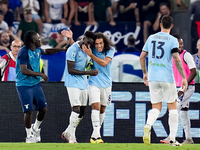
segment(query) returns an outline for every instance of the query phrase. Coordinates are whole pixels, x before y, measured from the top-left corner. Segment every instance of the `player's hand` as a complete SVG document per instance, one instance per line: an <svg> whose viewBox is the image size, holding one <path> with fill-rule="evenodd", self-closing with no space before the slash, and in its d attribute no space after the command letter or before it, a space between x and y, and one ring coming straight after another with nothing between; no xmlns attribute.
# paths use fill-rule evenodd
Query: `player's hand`
<svg viewBox="0 0 200 150"><path fill-rule="evenodd" d="M147 86L149 86L148 78L148 74L143 74L144 85L145 84Z"/></svg>
<svg viewBox="0 0 200 150"><path fill-rule="evenodd" d="M43 73L41 73L41 77L43 78L45 82L47 82L49 78L48 77L48 76Z"/></svg>
<svg viewBox="0 0 200 150"><path fill-rule="evenodd" d="M184 93L186 91L188 86L188 83L185 77L184 79L183 77L182 82L182 88Z"/></svg>
<svg viewBox="0 0 200 150"><path fill-rule="evenodd" d="M88 75L95 76L100 72L97 70L90 70Z"/></svg>
<svg viewBox="0 0 200 150"><path fill-rule="evenodd" d="M67 30L63 30L61 33L62 35L66 37L71 38L73 37L73 35L72 31L68 28Z"/></svg>
<svg viewBox="0 0 200 150"><path fill-rule="evenodd" d="M92 54L92 51L90 47L90 45L88 45L88 48L84 43L82 46L83 53L84 52L89 56L93 55Z"/></svg>

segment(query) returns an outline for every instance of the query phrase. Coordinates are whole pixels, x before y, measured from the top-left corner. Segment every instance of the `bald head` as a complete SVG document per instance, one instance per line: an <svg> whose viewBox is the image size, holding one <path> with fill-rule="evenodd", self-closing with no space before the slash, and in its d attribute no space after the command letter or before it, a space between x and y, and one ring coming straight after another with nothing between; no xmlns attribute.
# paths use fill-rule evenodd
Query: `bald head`
<svg viewBox="0 0 200 150"><path fill-rule="evenodd" d="M14 40L13 42L12 40L11 47L12 45L15 46L13 45L18 44L19 46L19 43L21 47L22 46L22 42L19 40Z"/></svg>
<svg viewBox="0 0 200 150"><path fill-rule="evenodd" d="M12 41L12 42L10 47L12 51L13 56L14 55L15 56L16 55L17 57L18 52L20 49L22 45L22 42L19 40L16 40Z"/></svg>

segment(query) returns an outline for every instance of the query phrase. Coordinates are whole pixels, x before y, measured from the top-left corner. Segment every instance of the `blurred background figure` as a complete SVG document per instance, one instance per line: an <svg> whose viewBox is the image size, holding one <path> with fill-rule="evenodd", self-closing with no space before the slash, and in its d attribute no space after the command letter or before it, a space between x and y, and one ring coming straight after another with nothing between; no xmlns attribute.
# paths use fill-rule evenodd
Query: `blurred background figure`
<svg viewBox="0 0 200 150"><path fill-rule="evenodd" d="M111 8L113 16L113 19L116 21L120 21L119 18L118 13L119 15L119 1L121 0L111 0ZM110 16L108 11L108 9L106 13L107 17L107 20L110 20Z"/></svg>
<svg viewBox="0 0 200 150"><path fill-rule="evenodd" d="M141 50L139 50L139 49L135 47L135 38L131 35L128 37L127 48L123 49L122 52L123 53L128 53L141 52Z"/></svg>
<svg viewBox="0 0 200 150"><path fill-rule="evenodd" d="M195 83L200 83L200 38L197 42L196 46L198 51L197 53L193 55L193 57L197 70L197 76L195 78Z"/></svg>
<svg viewBox="0 0 200 150"><path fill-rule="evenodd" d="M136 24L139 25L140 25L139 9L137 3L138 3L137 1L139 0L120 0L119 5L119 11L120 9L119 17L120 21L136 21Z"/></svg>
<svg viewBox="0 0 200 150"><path fill-rule="evenodd" d="M196 1L191 4L191 8L190 9L192 17L191 30L192 46L192 54L195 54L197 52L195 48L196 48L196 45L197 41L200 37L200 0L198 0Z"/></svg>
<svg viewBox="0 0 200 150"><path fill-rule="evenodd" d="M68 3L67 5L68 0L45 0L44 7L45 5L45 15L46 21L47 23L51 23L55 24L56 23L65 23L65 24L67 23L66 20L68 16Z"/></svg>
<svg viewBox="0 0 200 150"><path fill-rule="evenodd" d="M10 49L13 51L11 51L7 54L3 56L2 57L0 60L1 75L2 75L1 81L15 81L16 75L16 71L15 73L16 69L15 70L16 66L16 61L17 55L22 45L22 42L18 40L14 40L11 44Z"/></svg>
<svg viewBox="0 0 200 150"><path fill-rule="evenodd" d="M75 0L75 20L74 24L77 25L81 25L80 21L81 22L83 22L87 24L88 25L97 25L97 23L94 18L93 6L93 2L92 1L94 0Z"/></svg>
<svg viewBox="0 0 200 150"><path fill-rule="evenodd" d="M139 5L139 8L141 8L141 16L143 19L143 33L144 43L145 43L147 39L150 34L150 26L151 28L156 19L157 15L157 14L159 11L159 6L162 2L166 2L170 3L169 2L168 0L141 0L143 1L138 1Z"/></svg>
<svg viewBox="0 0 200 150"><path fill-rule="evenodd" d="M64 29L61 29L57 32L59 33L56 33L52 34L52 35L49 41L49 46L53 47L54 48L62 48L66 46L69 42L61 33Z"/></svg>
<svg viewBox="0 0 200 150"><path fill-rule="evenodd" d="M158 32L162 29L160 29L160 24L161 18L165 15L170 15L171 11L170 13L170 8L169 3L164 2L160 4L159 8L159 12L157 13L157 17L155 21L155 23L154 21L152 28L153 26L153 33Z"/></svg>
<svg viewBox="0 0 200 150"><path fill-rule="evenodd" d="M8 8L11 9L14 14L14 20L19 21L21 21L20 13L21 1L19 0L9 0L9 4Z"/></svg>
<svg viewBox="0 0 200 150"><path fill-rule="evenodd" d="M109 23L111 26L115 26L116 24L116 23L113 18L113 15L111 6L111 2L108 0L95 0L93 1L94 7L94 17L97 22L100 21L106 21L106 13L108 10L109 18L110 18Z"/></svg>
<svg viewBox="0 0 200 150"><path fill-rule="evenodd" d="M0 50L5 50L8 54L10 51L10 47L13 40L17 40L22 41L15 35L14 35L12 31L8 30L7 31L2 33L0 36Z"/></svg>
<svg viewBox="0 0 200 150"><path fill-rule="evenodd" d="M24 11L24 20L21 20L19 24L17 35L17 37L21 39L23 42L24 40L24 35L26 31L32 30L38 33L39 33L39 29L37 24L34 20L33 22L32 16L32 13L31 8L25 8Z"/></svg>
<svg viewBox="0 0 200 150"><path fill-rule="evenodd" d="M183 11L188 9L190 5L190 0L170 0L171 11L174 12Z"/></svg>
<svg viewBox="0 0 200 150"><path fill-rule="evenodd" d="M3 11L0 10L0 33L7 31L9 28L8 29L8 25L4 20L4 15Z"/></svg>
<svg viewBox="0 0 200 150"><path fill-rule="evenodd" d="M38 0L40 7L40 9L38 13L41 17L41 19L44 23L45 21L45 7L44 0Z"/></svg>
<svg viewBox="0 0 200 150"><path fill-rule="evenodd" d="M9 3L9 1L7 0L1 0L0 3L0 10L2 10L4 14L4 21L8 24L9 30L13 31L12 30L14 18L14 15L12 11L13 10L8 9Z"/></svg>
<svg viewBox="0 0 200 150"><path fill-rule="evenodd" d="M65 18L66 20L66 25L69 25L67 26L71 25L71 22L75 14L76 5L74 0L68 0L68 4L67 2L69 10L68 11L67 18Z"/></svg>
<svg viewBox="0 0 200 150"><path fill-rule="evenodd" d="M36 0L20 0L22 1L22 5L23 9L28 8L32 9L31 10L33 22L34 20L37 24L39 29L39 34L42 35L43 25L43 23L40 16L39 17L38 13L40 9L40 6L38 1Z"/></svg>

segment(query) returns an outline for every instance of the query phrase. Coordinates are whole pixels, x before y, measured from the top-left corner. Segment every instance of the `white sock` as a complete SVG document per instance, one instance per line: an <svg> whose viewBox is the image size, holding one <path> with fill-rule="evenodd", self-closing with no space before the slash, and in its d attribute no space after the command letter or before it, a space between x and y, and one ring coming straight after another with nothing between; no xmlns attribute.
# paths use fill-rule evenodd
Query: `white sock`
<svg viewBox="0 0 200 150"><path fill-rule="evenodd" d="M100 113L99 117L100 119L100 129L104 120L105 115L105 111L104 113Z"/></svg>
<svg viewBox="0 0 200 150"><path fill-rule="evenodd" d="M36 117L36 119L33 127L36 132L38 130L40 125L41 125L42 121L38 121Z"/></svg>
<svg viewBox="0 0 200 150"><path fill-rule="evenodd" d="M28 139L32 134L31 133L31 128L25 128Z"/></svg>
<svg viewBox="0 0 200 150"><path fill-rule="evenodd" d="M67 133L65 132L69 132L70 127L70 123L67 128L66 128L64 132ZM77 125L76 127L78 126L78 125L83 118L82 116L82 118L78 118ZM75 128L75 129L76 132L76 128Z"/></svg>
<svg viewBox="0 0 200 150"><path fill-rule="evenodd" d="M180 111L180 115L182 123L185 133L186 140L187 139L191 139L191 133L190 128L191 126L189 117L188 112L189 111Z"/></svg>
<svg viewBox="0 0 200 150"><path fill-rule="evenodd" d="M70 123L69 130L72 137L75 138L75 131L78 124L79 117L78 119L79 114L75 112L72 111L70 117Z"/></svg>
<svg viewBox="0 0 200 150"><path fill-rule="evenodd" d="M175 143L176 132L177 134L178 122L178 113L177 109L172 109L174 110L169 110L169 116L168 121L170 132L170 136L169 134L170 140L170 141L174 141Z"/></svg>
<svg viewBox="0 0 200 150"><path fill-rule="evenodd" d="M160 113L160 111L159 110L154 108L155 109L152 109L149 111L147 120L146 124L150 124L148 125L152 126L158 117Z"/></svg>
<svg viewBox="0 0 200 150"><path fill-rule="evenodd" d="M70 125L70 123L67 128L66 128L64 132L65 132L65 133L69 131Z"/></svg>
<svg viewBox="0 0 200 150"><path fill-rule="evenodd" d="M92 110L91 117L93 128L93 132L91 137L96 139L97 138L101 137L100 134L100 121L99 117L100 115L100 111L96 110Z"/></svg>

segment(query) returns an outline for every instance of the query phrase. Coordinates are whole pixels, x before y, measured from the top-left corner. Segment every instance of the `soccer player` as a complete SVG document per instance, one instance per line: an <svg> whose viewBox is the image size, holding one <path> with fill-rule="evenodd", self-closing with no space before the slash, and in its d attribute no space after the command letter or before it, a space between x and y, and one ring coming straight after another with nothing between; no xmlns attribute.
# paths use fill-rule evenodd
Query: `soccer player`
<svg viewBox="0 0 200 150"><path fill-rule="evenodd" d="M99 70L99 74L96 76L90 76L88 81L89 87L89 100L90 106L92 103L92 110L91 117L93 128L93 132L91 136L90 143L103 143L103 141L100 134L100 129L104 119L106 106L111 103L111 88L112 84L111 71L111 66L113 55L114 57L115 50L114 46L108 38L100 32L96 33L95 34L95 44L94 42L95 47L91 49L86 47L87 46L83 46L84 50L91 58L93 63L93 67L92 70L96 69Z"/></svg>
<svg viewBox="0 0 200 150"><path fill-rule="evenodd" d="M16 87L18 94L22 107L22 109L24 113L24 118L25 128L27 136L26 139L26 143L34 143L39 142L41 141L40 132L41 129L39 127L42 122L47 111L47 104L40 82L42 77L46 83L48 81L48 77L43 73L40 72L40 59L42 54L51 54L55 53L59 51L65 51L65 49L47 49L43 50L40 48L41 44L41 38L39 34L34 31L30 31L25 32L24 41L24 46L20 50L17 57L16 64ZM32 124L32 117L34 106L35 105L37 111L36 119L34 124Z"/></svg>
<svg viewBox="0 0 200 150"><path fill-rule="evenodd" d="M196 54L193 54L193 58L197 69L197 76L195 78L195 83L200 83L200 39L199 39L196 44L196 47L198 51Z"/></svg>
<svg viewBox="0 0 200 150"><path fill-rule="evenodd" d="M95 36L93 32L89 31L85 32L84 37L79 41L70 46L66 54L66 58L65 79L65 85L67 89L70 103L72 108L71 114L69 120L69 124L65 131L62 134L62 138L67 140L70 143L77 143L75 134L76 128L81 120L84 114L87 103L88 98L87 93L87 75L95 76L98 74L98 70L85 71L87 64L87 62L88 58L86 53L82 50L82 46L84 45L89 46L94 44L94 40ZM64 36L66 31L63 31Z"/></svg>
<svg viewBox="0 0 200 150"><path fill-rule="evenodd" d="M195 84L194 79L197 73L196 72L196 68L192 55L183 48L184 46L183 41L179 35L174 35L174 37L176 37L179 43L179 48L178 50L180 59L181 59L183 65L183 69L187 79L188 84L188 88L185 92L183 96L184 97L180 97L177 104L178 111L180 112L180 116L184 130L186 139L182 144L192 144L194 143L192 138L191 135L190 126L191 128L190 120L188 112L189 108L189 101L191 97L195 90ZM181 86L181 82L182 78L180 74L179 74L174 62L173 60L173 69L175 80L175 81L177 88L180 88ZM168 137L160 141L162 143L169 143L170 137ZM182 95L183 94L182 91L179 91L178 95Z"/></svg>
<svg viewBox="0 0 200 150"><path fill-rule="evenodd" d="M178 124L178 116L177 105L176 101L177 97L176 87L173 74L172 63L172 57L173 57L177 68L182 78L182 82L181 85L184 93L188 87L186 78L184 74L182 63L179 56L178 51L179 44L177 39L169 34L173 25L173 21L172 17L166 15L162 17L160 26L162 31L155 34L149 36L143 48L143 50L140 56L140 63L142 68L144 84L149 87L150 93L151 98L152 108L149 112L146 124L144 127L144 131L143 140L146 145L150 145L150 140L151 130L152 126L158 117L162 108L162 101L165 101L167 103L169 112L169 120L168 120L170 131L170 141L169 145L174 146L180 146L181 144L177 142L175 138L177 130ZM146 58L147 54L149 63L148 68L148 73L146 67Z"/></svg>

